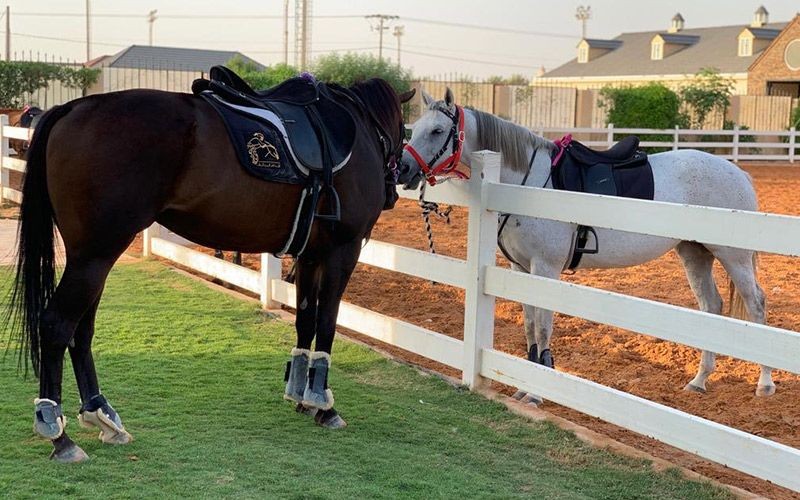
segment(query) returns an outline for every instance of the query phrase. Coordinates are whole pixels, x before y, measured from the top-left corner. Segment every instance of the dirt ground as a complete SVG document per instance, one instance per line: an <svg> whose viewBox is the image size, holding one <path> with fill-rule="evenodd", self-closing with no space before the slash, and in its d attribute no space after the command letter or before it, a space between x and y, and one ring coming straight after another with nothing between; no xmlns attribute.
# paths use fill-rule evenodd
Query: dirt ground
<svg viewBox="0 0 800 500"><path fill-rule="evenodd" d="M719 356L716 370L709 380L707 395L682 391L682 387L695 375L700 355L695 349L572 317L556 314L552 347L557 369L800 449L800 376L780 371L773 373L778 392L770 398L756 398L754 393L759 371L757 365ZM463 290L359 264L345 295L347 301L460 339L463 332ZM586 271L562 278L567 281L686 307L697 307L677 257L672 251L658 260L629 269ZM650 439L546 401L543 409L712 478L771 497L798 497L787 490L703 460ZM760 282L768 297L768 325L800 331L800 271L797 259L773 255L760 256ZM744 167L754 178L762 211L800 216L800 169L786 166L754 165ZM419 209L413 201L400 200L396 208L383 214L373 233L374 239L426 250L427 242ZM526 349L521 305L498 299L496 309L495 348L524 358ZM435 249L442 254L465 259L467 214L465 209L454 208L450 225L434 220ZM460 372L402 350L381 344L382 348L416 364L459 377ZM727 281L719 266L715 271L722 295L727 298ZM260 260L257 255L246 255L244 264L257 269ZM139 252L142 246L137 238L130 251ZM354 335L371 344L379 343L367 337ZM509 395L514 388L498 386ZM498 254L498 263L508 264Z"/></svg>

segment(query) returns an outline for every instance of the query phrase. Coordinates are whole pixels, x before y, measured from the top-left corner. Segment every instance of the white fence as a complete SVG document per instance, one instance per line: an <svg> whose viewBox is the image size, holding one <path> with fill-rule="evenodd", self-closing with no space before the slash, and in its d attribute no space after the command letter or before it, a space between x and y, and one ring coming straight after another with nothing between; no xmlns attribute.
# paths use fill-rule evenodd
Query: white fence
<svg viewBox="0 0 800 500"><path fill-rule="evenodd" d="M16 189L12 189L10 183L10 171L12 170L24 173L25 169L25 162L20 159L10 157L10 152L9 139L13 139L29 141L33 133L32 129L13 127L8 126L9 120L7 115L0 115L0 205L7 199L16 203L21 203L22 197L22 193Z"/></svg>
<svg viewBox="0 0 800 500"><path fill-rule="evenodd" d="M668 340L800 374L800 333L507 270L496 266L496 231L499 212L509 213L686 240L800 256L800 217L671 204L499 184L500 155L486 151L474 153L471 180L450 182L425 191L429 200L469 207L467 260L455 259L372 240L362 251L360 263L465 288L465 316L463 341L347 303L342 303L337 324L460 370L465 384L474 389L494 380L529 391L550 400L776 484L800 491L800 450L738 430L562 372L549 369L493 349L495 297L521 302ZM282 304L295 307L295 286L282 280L279 259L263 254L259 273L187 248L188 241L155 225L144 232L144 254L160 256L260 295L263 306L271 308ZM412 192L402 196L415 199Z"/></svg>
<svg viewBox="0 0 800 500"><path fill-rule="evenodd" d="M639 146L674 150L685 149L700 149L709 150L718 156L735 162L744 161L787 161L793 163L800 155L800 132L794 128L780 131L763 131L743 130L737 126L730 130L701 130L676 128L672 129L652 129L616 128L612 123L604 128L575 128L541 127L532 129L537 134L552 139L568 133L575 135L587 146L609 148L616 143L619 135L655 136L641 142Z"/></svg>

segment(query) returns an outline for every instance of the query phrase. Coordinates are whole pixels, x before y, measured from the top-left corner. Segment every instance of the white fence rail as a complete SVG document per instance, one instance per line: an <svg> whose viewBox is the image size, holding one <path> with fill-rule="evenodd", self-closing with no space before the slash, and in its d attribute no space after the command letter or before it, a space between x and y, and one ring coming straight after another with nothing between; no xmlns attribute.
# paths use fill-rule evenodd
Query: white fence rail
<svg viewBox="0 0 800 500"><path fill-rule="evenodd" d="M666 129L616 128L612 123L604 128L576 128L542 127L531 129L537 134L551 139L569 133L589 138L581 141L588 146L609 148L617 142L617 136L622 135L655 136L641 142L642 147L662 148L674 150L685 149L703 149L708 150L721 157L735 162L744 161L787 161L793 163L800 155L800 132L793 127L789 130L767 131L758 131L743 129L736 126L731 130L702 130L674 128Z"/></svg>
<svg viewBox="0 0 800 500"><path fill-rule="evenodd" d="M497 153L481 152L473 154L472 179L466 182L453 181L426 191L427 199L465 206L469 209L467 260L430 254L373 240L363 250L360 261L368 265L465 288L465 328L463 341L350 304L342 304L337 324L460 370L464 384L474 388L494 380L534 392L544 398L654 438L681 449L800 492L800 450L750 434L565 373L548 369L493 349L495 297L501 297L632 330L647 335L800 373L800 333L776 328L498 268L495 263L498 211L602 227L796 256L800 254L800 218L768 214L669 204L504 185L498 182L500 159ZM259 294L265 307L280 304L296 307L294 286L281 280L279 260L264 254L260 271L249 270L187 248L187 241L155 225L145 231L144 254L160 256ZM656 214L643 225L644 214ZM401 196L414 199L412 192Z"/></svg>

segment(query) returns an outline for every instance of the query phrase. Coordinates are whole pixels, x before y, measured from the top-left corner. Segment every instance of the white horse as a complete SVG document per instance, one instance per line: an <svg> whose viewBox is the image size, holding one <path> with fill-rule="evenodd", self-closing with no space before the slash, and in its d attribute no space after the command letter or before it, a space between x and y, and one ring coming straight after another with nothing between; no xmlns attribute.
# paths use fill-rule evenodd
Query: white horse
<svg viewBox="0 0 800 500"><path fill-rule="evenodd" d="M408 189L415 189L423 179L432 180L435 174L453 167L459 158L468 167L473 151L488 150L501 152L503 160L500 179L504 183L521 185L524 178L527 186L551 188L551 153L556 149L554 144L523 127L480 111L456 106L451 92L448 88L443 101L435 101L423 91L423 98L427 109L413 125L411 138L403 156L399 181ZM753 322L764 324L766 314L765 295L757 282L754 251L605 229L595 228L600 250L597 254L584 254L577 269L620 268L638 265L655 259L674 249L682 261L691 288L702 311L721 315L723 302L712 274L714 258L722 264L735 290L732 311L738 306ZM753 211L757 209L756 195L749 175L730 162L698 150L680 150L649 155L654 180L654 200L659 201ZM571 259L577 226L569 223L512 215L505 224L499 242L513 261L512 268L539 276L557 279ZM525 327L529 360L553 368L553 359L549 349L553 323L553 312L524 304ZM685 386L686 390L705 392L707 379L715 368L715 353L703 351L696 376ZM762 366L755 395L768 396L775 392L770 367ZM596 242L590 232L587 248L593 248ZM529 164L535 150L537 154L529 172ZM536 401L535 397L527 395L527 401Z"/></svg>

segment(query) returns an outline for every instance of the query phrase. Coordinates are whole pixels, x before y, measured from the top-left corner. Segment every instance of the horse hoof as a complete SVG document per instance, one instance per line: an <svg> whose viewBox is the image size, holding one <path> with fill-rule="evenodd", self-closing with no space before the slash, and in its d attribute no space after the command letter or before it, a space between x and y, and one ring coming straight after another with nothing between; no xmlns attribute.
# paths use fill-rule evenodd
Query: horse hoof
<svg viewBox="0 0 800 500"><path fill-rule="evenodd" d="M520 399L520 403L529 404L537 407L543 404L543 399L536 395L528 393L524 397Z"/></svg>
<svg viewBox="0 0 800 500"><path fill-rule="evenodd" d="M693 392L703 394L707 393L706 389L689 383L684 386L684 390L688 392Z"/></svg>
<svg viewBox="0 0 800 500"><path fill-rule="evenodd" d="M111 433L100 432L99 438L102 442L106 444L117 445L124 445L128 444L133 441L133 437L126 431Z"/></svg>
<svg viewBox="0 0 800 500"><path fill-rule="evenodd" d="M61 450L56 450L54 449L49 458L60 463L78 463L86 461L90 458L80 447L73 443L67 447Z"/></svg>
<svg viewBox="0 0 800 500"><path fill-rule="evenodd" d="M316 408L312 408L304 406L302 403L298 403L295 408L295 411L303 415L307 415L313 417L315 417L318 411Z"/></svg>
<svg viewBox="0 0 800 500"><path fill-rule="evenodd" d="M526 392L521 390L517 390L511 397L516 400L520 400L528 394Z"/></svg>
<svg viewBox="0 0 800 500"><path fill-rule="evenodd" d="M756 390L756 396L761 397L768 397L774 395L776 391L776 386L774 385L763 386L759 385Z"/></svg>
<svg viewBox="0 0 800 500"><path fill-rule="evenodd" d="M334 410L330 409L331 410L318 411L314 417L317 424L325 428L332 429L341 429L347 426L347 425L343 418Z"/></svg>

